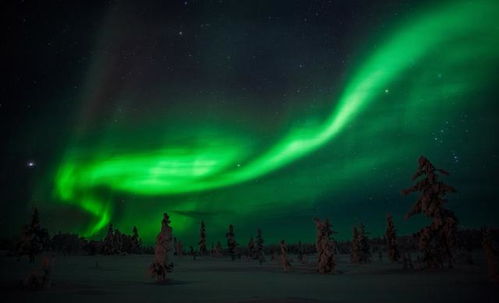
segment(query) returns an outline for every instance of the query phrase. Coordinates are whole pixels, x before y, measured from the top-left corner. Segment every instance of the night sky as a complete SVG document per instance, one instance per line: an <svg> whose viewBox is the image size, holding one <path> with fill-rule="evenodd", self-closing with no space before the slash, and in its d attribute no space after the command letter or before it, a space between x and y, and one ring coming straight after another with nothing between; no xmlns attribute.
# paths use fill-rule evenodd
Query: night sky
<svg viewBox="0 0 499 303"><path fill-rule="evenodd" d="M110 222L126 233L135 225L147 242L152 241L165 211L170 214L175 235L189 243L195 243L200 219L206 221L209 241L223 239L228 224L234 224L236 235L242 244L261 227L268 242L282 239L311 241L315 233L312 217L330 218L339 239L350 239L352 225L364 222L373 237L383 233L386 213L392 213L400 234L414 233L426 221L416 218L402 219L417 196L402 197L401 189L411 186L419 155L426 155L435 165L452 173L443 179L459 191L449 196L448 207L455 211L462 227L478 227L498 223L499 153L498 149L499 3L493 0L461 1L220 1L101 1L93 6L84 1L9 1L1 4L3 27L3 79L0 118L2 132L0 232L4 236L17 235L35 205L40 209L42 223L52 232L76 232L88 237L100 238Z"/></svg>

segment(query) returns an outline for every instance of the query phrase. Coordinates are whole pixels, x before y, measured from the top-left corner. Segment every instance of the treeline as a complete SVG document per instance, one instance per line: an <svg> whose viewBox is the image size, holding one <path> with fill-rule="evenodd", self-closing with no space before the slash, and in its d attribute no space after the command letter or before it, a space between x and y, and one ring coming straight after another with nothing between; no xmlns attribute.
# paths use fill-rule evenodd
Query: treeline
<svg viewBox="0 0 499 303"><path fill-rule="evenodd" d="M59 253L65 255L93 255L154 254L154 247L145 245L140 237L137 227L133 227L129 235L110 225L106 235L102 240L90 240L73 233L66 233L58 232L51 237L46 229L40 226L39 211L35 208L32 214L31 223L23 227L21 239L0 239L0 249L8 251L10 255L25 256L32 258L43 251ZM235 259L240 256L254 257L256 241L261 241L262 250L265 255L270 256L280 254L280 243L263 244L262 238L250 238L247 246L240 246L237 251L231 252L228 246L223 246L219 240L207 246L206 227L203 221L204 240L200 240L201 247L195 248L190 246L185 248L181 240L173 237L173 245L174 255L183 256L195 256L209 255L217 257L234 255ZM457 247L461 257L472 250L482 248L484 229L463 229L456 232ZM418 232L410 235L396 237L396 245L401 251L412 252L418 250ZM288 244L288 253L296 255L311 255L317 253L316 243L298 242ZM367 242L373 255L389 251L386 235L382 237L367 238ZM336 240L335 254L352 254L352 240ZM494 242L499 242L499 231L491 230L491 236Z"/></svg>
<svg viewBox="0 0 499 303"><path fill-rule="evenodd" d="M452 211L445 207L445 196L456 191L453 187L440 181L440 176L449 174L444 170L436 168L426 157L419 157L418 167L413 177L414 185L401 192L406 195L417 192L421 194L407 214L406 219L416 215L422 215L430 219L430 224L408 237L398 237L392 216L388 214L386 220L386 230L382 238L370 239L366 226L362 224L353 227L351 241L341 242L334 239L336 233L328 219L314 219L316 234L315 243L300 243L289 244L283 239L277 244L264 245L263 231L257 228L255 236L250 238L246 245L238 243L234 225L230 224L225 234L226 242L225 247L219 242L208 247L207 227L204 221L200 221L199 240L197 247L190 246L186 251L181 240L174 237L168 214L164 213L160 232L156 238L156 244L154 248L143 247L137 227L133 228L131 234L125 234L110 225L106 236L101 240L87 240L74 234L57 234L50 238L47 229L41 227L38 210L34 209L30 224L23 227L21 238L16 244L14 251L19 256L27 255L32 262L35 255L43 251L53 251L69 254L79 253L113 255L135 253L155 253L155 261L151 266L151 271L159 279L165 278L167 272L173 271L173 264L168 257L171 253L178 256L189 255L193 257L210 255L216 257L229 256L233 260L239 259L243 256L256 260L261 264L270 256L271 260L279 259L284 270L289 271L292 265L288 254L297 254L299 262L304 262L304 255L316 255L317 271L321 273L335 273L336 254L349 254L351 263L356 264L370 263L376 257L381 260L385 254L389 261L402 263L405 268L414 268L411 253L417 250L415 262L420 269L452 268L458 258L463 257L469 263L473 263L471 251L481 246L484 250L492 276L499 281L499 251L497 245L497 231L489 229L477 230L458 230L458 220Z"/></svg>

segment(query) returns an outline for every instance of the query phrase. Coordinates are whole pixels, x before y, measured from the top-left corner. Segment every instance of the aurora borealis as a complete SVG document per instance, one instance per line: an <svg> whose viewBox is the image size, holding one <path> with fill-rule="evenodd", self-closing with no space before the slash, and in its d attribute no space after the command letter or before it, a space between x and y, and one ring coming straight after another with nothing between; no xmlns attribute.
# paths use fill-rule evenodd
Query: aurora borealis
<svg viewBox="0 0 499 303"><path fill-rule="evenodd" d="M82 65L80 83L74 92L56 102L71 102L71 119L63 125L69 129L61 149L44 152L50 160L43 171L34 175L31 197L51 219L51 225L79 232L86 236L98 236L110 222L127 231L135 224L149 241L157 231L162 212L169 211L175 233L184 239L196 234L199 221L204 219L213 238L221 238L227 225L232 222L241 236L249 235L260 225L270 238L296 240L313 236L312 216L329 216L334 226L348 238L350 225L366 221L375 235L382 227L386 211L401 216L412 202L399 196L400 189L408 184L418 156L425 153L435 164L453 173L449 180L461 193L450 204L462 218L462 223L476 226L497 219L489 209L499 210L491 198L498 181L492 170L499 168L494 127L497 114L497 82L499 63L499 5L496 1L480 0L383 6L373 12L389 11L379 18L372 17L373 3L360 10L352 4L321 1L283 7L284 3L265 4L179 3L170 7L139 8L131 3L118 3L105 7L94 32L88 61ZM470 199L482 207L470 212ZM345 11L355 11L358 17L344 17ZM51 111L42 111L47 123L51 120ZM359 28L341 27L361 21ZM64 212L70 213L74 220L65 219Z"/></svg>

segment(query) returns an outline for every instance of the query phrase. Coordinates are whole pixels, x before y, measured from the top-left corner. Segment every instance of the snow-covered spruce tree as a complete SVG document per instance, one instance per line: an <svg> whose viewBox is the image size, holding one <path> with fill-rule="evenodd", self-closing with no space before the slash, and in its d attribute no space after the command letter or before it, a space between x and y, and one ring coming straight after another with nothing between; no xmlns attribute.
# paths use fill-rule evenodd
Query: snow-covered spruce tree
<svg viewBox="0 0 499 303"><path fill-rule="evenodd" d="M121 254L123 251L123 245L124 235L118 230L120 229L115 229L114 234L114 245L115 253L117 254Z"/></svg>
<svg viewBox="0 0 499 303"><path fill-rule="evenodd" d="M255 244L255 258L258 259L259 263L261 264L266 261L265 260L264 248L263 246L264 242L261 229L257 229L257 232Z"/></svg>
<svg viewBox="0 0 499 303"><path fill-rule="evenodd" d="M208 252L206 244L206 227L204 221L201 221L200 228L200 239L198 245L199 243L199 255L206 255Z"/></svg>
<svg viewBox="0 0 499 303"><path fill-rule="evenodd" d="M331 237L333 233L329 220L321 221L318 218L314 219L316 227L316 248L318 256L318 272L322 274L330 273L335 271L334 241Z"/></svg>
<svg viewBox="0 0 499 303"><path fill-rule="evenodd" d="M103 241L102 252L103 254L107 255L111 255L116 253L114 232L115 230L112 224L110 224L106 235Z"/></svg>
<svg viewBox="0 0 499 303"><path fill-rule="evenodd" d="M255 254L255 243L253 237L250 237L250 239L247 246L248 253L248 257L252 259L254 258Z"/></svg>
<svg viewBox="0 0 499 303"><path fill-rule="evenodd" d="M397 239L396 234L396 230L393 222L393 218L391 214L387 214L387 225L385 233L385 237L387 246L388 256L391 262L397 262L400 258L400 254L398 250Z"/></svg>
<svg viewBox="0 0 499 303"><path fill-rule="evenodd" d="M485 255L488 269L489 273L489 277L491 281L499 283L499 250L494 245L493 236L492 238L492 233L489 228L483 231L483 238L482 245Z"/></svg>
<svg viewBox="0 0 499 303"><path fill-rule="evenodd" d="M140 253L141 251L142 245L142 241L139 235L138 230L136 226L134 226L132 232L131 241L131 245L130 252L133 253Z"/></svg>
<svg viewBox="0 0 499 303"><path fill-rule="evenodd" d="M409 188L402 191L403 195L407 195L414 192L421 192L420 196L406 216L408 218L416 214L422 214L431 219L432 223L418 232L419 244L419 248L422 254L422 261L426 268L442 268L446 260L450 269L453 265L453 255L452 251L456 245L457 219L452 211L444 208L445 199L444 198L448 193L457 192L454 188L440 181L438 173L448 175L449 173L441 169L435 168L431 162L426 158L422 156L418 160L419 166L412 180L418 180L416 184Z"/></svg>
<svg viewBox="0 0 499 303"><path fill-rule="evenodd" d="M353 229L351 245L351 263L355 264L360 263L360 255L359 234L358 228L355 226L354 225Z"/></svg>
<svg viewBox="0 0 499 303"><path fill-rule="evenodd" d="M232 224L230 224L228 230L228 231L226 234L228 251L231 258L234 261L236 257L236 251L237 243L235 239L234 228Z"/></svg>
<svg viewBox="0 0 499 303"><path fill-rule="evenodd" d="M215 248L214 255L214 256L219 257L223 256L223 248L220 241L217 241Z"/></svg>
<svg viewBox="0 0 499 303"><path fill-rule="evenodd" d="M371 261L371 254L370 250L369 239L368 239L364 224L360 224L358 228L358 234L359 256L359 262L362 263L370 263Z"/></svg>
<svg viewBox="0 0 499 303"><path fill-rule="evenodd" d="M166 280L167 273L173 271L173 263L169 263L168 256L171 249L172 239L172 229L169 225L170 221L167 213L164 213L162 223L161 230L156 238L155 255L154 262L150 265L150 269L151 275L157 279L157 281L162 281Z"/></svg>
<svg viewBox="0 0 499 303"><path fill-rule="evenodd" d="M193 247L194 246L190 246L189 256L190 255L191 255L194 261L195 259L196 261L197 254Z"/></svg>
<svg viewBox="0 0 499 303"><path fill-rule="evenodd" d="M297 258L301 263L305 263L304 254L304 250L303 245L301 241L299 241L297 247Z"/></svg>
<svg viewBox="0 0 499 303"><path fill-rule="evenodd" d="M288 248L284 240L281 240L280 245L280 249L281 253L280 257L281 263L282 266L284 271L288 272L291 266L290 262L287 256L288 250Z"/></svg>
<svg viewBox="0 0 499 303"><path fill-rule="evenodd" d="M41 227L38 209L34 207L31 219L30 224L24 226L21 235L20 239L16 245L16 249L18 256L27 255L31 263L34 262L34 257L48 247L49 242L50 238L47 229Z"/></svg>

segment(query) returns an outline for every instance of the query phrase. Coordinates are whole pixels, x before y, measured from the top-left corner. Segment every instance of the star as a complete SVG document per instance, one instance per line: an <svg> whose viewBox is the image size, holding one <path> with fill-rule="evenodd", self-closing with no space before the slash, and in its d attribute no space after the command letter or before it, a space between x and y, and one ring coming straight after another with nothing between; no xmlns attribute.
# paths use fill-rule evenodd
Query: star
<svg viewBox="0 0 499 303"><path fill-rule="evenodd" d="M27 162L26 165L27 167L31 168L36 166L36 163L33 161L31 160Z"/></svg>

